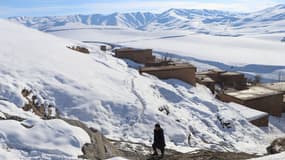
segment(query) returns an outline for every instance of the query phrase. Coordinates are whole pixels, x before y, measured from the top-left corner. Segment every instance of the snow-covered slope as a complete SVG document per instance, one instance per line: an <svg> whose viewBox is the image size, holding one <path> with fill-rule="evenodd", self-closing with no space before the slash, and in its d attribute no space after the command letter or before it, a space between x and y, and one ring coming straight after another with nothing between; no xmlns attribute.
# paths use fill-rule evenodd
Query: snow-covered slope
<svg viewBox="0 0 285 160"><path fill-rule="evenodd" d="M86 143L90 143L90 139L88 135L85 131L80 128L72 126L68 124L62 120L57 119L44 121L37 116L32 113L24 111L13 103L9 102L5 100L0 100L0 113L8 114L11 116L15 116L20 117L25 119L24 121L8 120L0 120L0 160L16 159L14 160L23 159L77 159L77 155L82 155L81 147ZM1 78L1 83L5 83L4 82ZM1 88L3 86L0 84Z"/></svg>
<svg viewBox="0 0 285 160"><path fill-rule="evenodd" d="M45 31L50 31L55 30L55 27L64 26L72 26L76 28L84 27L105 26L128 27L128 28L153 31L154 30L183 30L215 35L232 36L236 36L258 34L284 33L285 20L285 5L277 5L277 6L253 13L233 13L214 10L179 9L171 9L159 14L151 13L143 13L139 12L135 13L116 13L108 15L95 14L91 15L82 15L47 17L14 17L8 18L12 21L20 23L30 27Z"/></svg>
<svg viewBox="0 0 285 160"><path fill-rule="evenodd" d="M152 139L152 126L159 121L165 130L167 146L173 148L180 146L186 147L186 151L198 148L205 148L221 150L255 152L262 153L270 142L263 131L252 125L236 111L231 110L229 106L216 100L207 88L199 85L196 88L176 80L161 81L154 77L147 75L141 75L134 69L129 68L124 61L117 59L106 53L99 52L96 46L88 46L93 52L89 55L83 54L67 49L65 46L80 43L65 40L18 25L10 23L4 20L0 20L1 45L0 52L0 97L20 107L25 103L19 92L24 88L31 88L47 99L54 102L62 114L68 117L79 119L90 126L97 128L110 138L121 139L150 144ZM230 122L231 128L223 128L222 122ZM5 129L9 124L2 122L0 126ZM12 131L6 130L3 135L12 133ZM11 143L11 139L5 139L7 144ZM166 114L167 109L171 114ZM187 139L191 134L191 140ZM218 117L223 118L221 122Z"/></svg>

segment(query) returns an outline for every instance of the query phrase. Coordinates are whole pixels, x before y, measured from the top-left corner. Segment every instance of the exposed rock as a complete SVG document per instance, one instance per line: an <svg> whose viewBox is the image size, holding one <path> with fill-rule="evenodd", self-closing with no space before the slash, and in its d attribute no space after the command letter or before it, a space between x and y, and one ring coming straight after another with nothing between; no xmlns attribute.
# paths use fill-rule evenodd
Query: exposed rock
<svg viewBox="0 0 285 160"><path fill-rule="evenodd" d="M253 158L257 157L256 155L252 154L243 153L225 152L212 151L204 150L199 150L194 152L188 153L182 153L174 150L168 149L166 149L165 154L163 160L240 160ZM151 156L152 149L151 147L144 144L138 143L134 143L126 141L119 141L111 140L116 147L120 149L123 153L124 157L125 157L132 160L156 160L161 158L158 156L155 157Z"/></svg>
<svg viewBox="0 0 285 160"><path fill-rule="evenodd" d="M276 139L272 142L270 146L266 148L269 155L270 154L274 154L278 153L283 152L285 151L285 138L280 138Z"/></svg>
<svg viewBox="0 0 285 160"><path fill-rule="evenodd" d="M118 156L122 156L122 152L115 148L113 144L112 144L97 130L92 128L88 128L85 124L81 122L76 120L72 120L63 118L60 118L65 121L71 125L79 127L86 131L90 137L91 141L91 144L85 144L82 149L82 152L85 154L79 157L82 158L84 158L92 160L101 160L112 157Z"/></svg>
<svg viewBox="0 0 285 160"><path fill-rule="evenodd" d="M8 113L3 113L5 116L6 117L5 120L15 120L21 122L25 120L25 119L17 116L6 114Z"/></svg>
<svg viewBox="0 0 285 160"><path fill-rule="evenodd" d="M248 159L256 157L256 155L252 155L245 153L240 153L222 152L204 151L199 151L195 153L184 154L180 153L181 154L174 155L167 157L164 158L164 160L201 160L241 160Z"/></svg>
<svg viewBox="0 0 285 160"><path fill-rule="evenodd" d="M27 89L23 89L21 92L22 96L26 99L28 103L27 103L22 107L24 111L31 111L40 117L44 119L51 119L59 117L59 111L51 104L44 100L44 98L39 95L37 95L30 90Z"/></svg>

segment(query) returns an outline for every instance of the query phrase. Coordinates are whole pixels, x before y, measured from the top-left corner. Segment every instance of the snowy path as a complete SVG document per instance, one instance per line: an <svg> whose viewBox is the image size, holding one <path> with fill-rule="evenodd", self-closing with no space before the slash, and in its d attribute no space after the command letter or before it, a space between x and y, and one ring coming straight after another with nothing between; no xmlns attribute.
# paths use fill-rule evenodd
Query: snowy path
<svg viewBox="0 0 285 160"><path fill-rule="evenodd" d="M131 87L132 93L136 96L142 107L142 111L141 112L139 115L136 123L142 122L141 121L144 115L146 108L147 105L143 97L138 93L136 88L135 87L135 79L137 77L134 77L133 79L132 77L131 83Z"/></svg>

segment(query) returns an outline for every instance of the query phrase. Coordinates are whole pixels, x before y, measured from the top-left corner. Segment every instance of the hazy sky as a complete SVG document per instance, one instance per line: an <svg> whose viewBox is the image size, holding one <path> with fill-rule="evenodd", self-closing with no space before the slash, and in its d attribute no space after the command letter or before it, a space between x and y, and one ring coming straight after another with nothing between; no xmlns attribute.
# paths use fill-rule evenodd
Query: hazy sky
<svg viewBox="0 0 285 160"><path fill-rule="evenodd" d="M171 0L105 0L0 0L0 17L19 16L34 16L57 15L80 14L101 13L108 14L106 13L120 12L141 11L145 11L160 12L172 8L214 9L230 11L243 12L250 12L259 10L279 4L285 4L285 0Z"/></svg>

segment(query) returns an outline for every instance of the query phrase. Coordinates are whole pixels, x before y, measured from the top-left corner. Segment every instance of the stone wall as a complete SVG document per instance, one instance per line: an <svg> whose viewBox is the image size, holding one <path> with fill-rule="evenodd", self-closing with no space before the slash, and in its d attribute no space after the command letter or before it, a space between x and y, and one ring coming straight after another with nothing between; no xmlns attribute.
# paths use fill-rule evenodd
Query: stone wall
<svg viewBox="0 0 285 160"><path fill-rule="evenodd" d="M258 119L250 121L253 125L260 127L268 127L269 118L268 114L267 116L262 117Z"/></svg>
<svg viewBox="0 0 285 160"><path fill-rule="evenodd" d="M129 59L138 63L145 64L149 62L151 62L155 61L155 56L152 55L152 50L150 49L139 50L135 49L116 49L115 52L115 56L119 58L122 58Z"/></svg>
<svg viewBox="0 0 285 160"><path fill-rule="evenodd" d="M283 104L284 106L283 100L283 96L282 94L274 95L263 97L261 97L249 100L241 100L223 93L222 93L218 95L218 97L219 99L225 102L236 102L236 103L244 105L257 110L269 113L271 115L280 117L282 115L283 109Z"/></svg>

